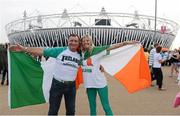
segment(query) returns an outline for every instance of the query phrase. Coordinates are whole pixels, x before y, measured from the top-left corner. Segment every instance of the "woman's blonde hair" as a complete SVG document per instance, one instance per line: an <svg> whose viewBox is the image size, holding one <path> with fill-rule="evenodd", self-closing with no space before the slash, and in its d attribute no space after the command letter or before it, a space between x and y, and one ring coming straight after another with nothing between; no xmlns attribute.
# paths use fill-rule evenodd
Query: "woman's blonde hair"
<svg viewBox="0 0 180 116"><path fill-rule="evenodd" d="M91 46L88 50L91 54L94 47L95 47L91 36L89 35L85 35L81 37L81 41L85 38L87 38L91 40Z"/></svg>

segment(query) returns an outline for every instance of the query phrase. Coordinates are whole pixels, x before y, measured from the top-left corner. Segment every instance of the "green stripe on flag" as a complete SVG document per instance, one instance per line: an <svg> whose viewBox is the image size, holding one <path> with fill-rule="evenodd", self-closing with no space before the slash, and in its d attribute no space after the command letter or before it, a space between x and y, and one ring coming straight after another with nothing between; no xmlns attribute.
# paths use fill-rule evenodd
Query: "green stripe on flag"
<svg viewBox="0 0 180 116"><path fill-rule="evenodd" d="M11 108L15 108L24 106L38 104L45 103L45 99L43 93L42 87L43 77L43 70L42 70L40 62L37 61L33 59L30 55L20 52L10 52L10 75L11 80L10 85L10 96Z"/></svg>

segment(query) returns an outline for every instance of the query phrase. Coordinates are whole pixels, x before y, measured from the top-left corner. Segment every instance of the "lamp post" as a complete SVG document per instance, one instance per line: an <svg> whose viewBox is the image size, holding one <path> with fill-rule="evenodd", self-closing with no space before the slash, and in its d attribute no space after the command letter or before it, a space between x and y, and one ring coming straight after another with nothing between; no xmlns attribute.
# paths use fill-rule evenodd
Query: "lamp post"
<svg viewBox="0 0 180 116"><path fill-rule="evenodd" d="M154 30L155 32L154 37L156 35L156 31L157 19L157 0L155 0L155 21Z"/></svg>
<svg viewBox="0 0 180 116"><path fill-rule="evenodd" d="M153 42L152 42L153 44L157 33L156 29L157 30L156 28L157 24L157 0L155 0L155 16L154 23L155 21L154 25L154 29Z"/></svg>
<svg viewBox="0 0 180 116"><path fill-rule="evenodd" d="M27 16L26 9L23 13L24 26L24 32L26 28L26 20Z"/></svg>
<svg viewBox="0 0 180 116"><path fill-rule="evenodd" d="M154 42L156 35L157 31L156 33L157 28L156 30L157 22L157 0L155 0L155 14L154 23L155 21L154 26L154 32L152 40L150 41L150 45L154 44Z"/></svg>

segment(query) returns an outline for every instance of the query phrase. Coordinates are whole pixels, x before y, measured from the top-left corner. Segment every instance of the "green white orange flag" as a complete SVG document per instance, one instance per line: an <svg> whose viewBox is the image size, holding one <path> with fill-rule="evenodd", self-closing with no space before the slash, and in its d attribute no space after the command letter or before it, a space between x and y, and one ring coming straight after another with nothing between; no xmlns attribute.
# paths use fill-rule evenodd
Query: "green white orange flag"
<svg viewBox="0 0 180 116"><path fill-rule="evenodd" d="M22 52L9 52L9 88L9 104L10 108L14 108L48 102L49 98L49 91L51 86L53 75L52 76L52 71L54 64L55 59L54 58L50 58L46 61L41 63L32 58L31 56ZM101 59L101 63L107 72L116 78L119 82L123 84L126 89L131 93L149 87L151 82L150 74L147 62L144 55L144 52L140 45L130 45L114 50L112 50L109 55L105 56ZM76 81L77 87L82 83L82 68L79 68Z"/></svg>

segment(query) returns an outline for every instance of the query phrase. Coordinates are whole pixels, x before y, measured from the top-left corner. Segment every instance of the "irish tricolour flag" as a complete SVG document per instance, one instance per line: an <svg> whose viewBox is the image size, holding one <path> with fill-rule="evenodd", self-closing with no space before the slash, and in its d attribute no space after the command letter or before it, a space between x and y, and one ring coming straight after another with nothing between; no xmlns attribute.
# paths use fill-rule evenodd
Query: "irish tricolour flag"
<svg viewBox="0 0 180 116"><path fill-rule="evenodd" d="M47 61L41 63L32 58L31 56L25 53L21 52L9 52L9 84L9 104L10 108L14 108L31 105L39 104L48 102L49 96L49 91L51 86L53 75L52 77L52 72L53 66L55 59L51 58ZM101 59L101 63L104 67L107 72L115 78L122 84L123 84L126 89L127 87L128 92L132 93L139 90L149 87L151 82L150 74L147 62L145 58L143 48L139 45L130 45L114 50L112 50L109 55L105 56ZM79 76L76 77L80 78Z"/></svg>

